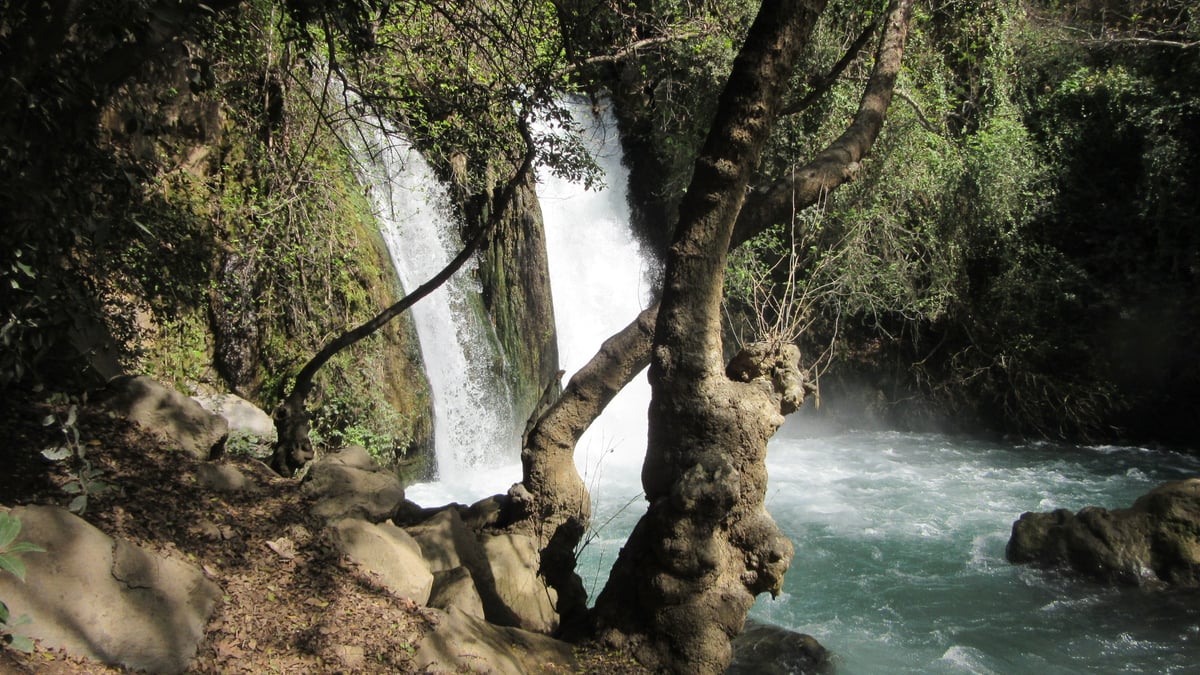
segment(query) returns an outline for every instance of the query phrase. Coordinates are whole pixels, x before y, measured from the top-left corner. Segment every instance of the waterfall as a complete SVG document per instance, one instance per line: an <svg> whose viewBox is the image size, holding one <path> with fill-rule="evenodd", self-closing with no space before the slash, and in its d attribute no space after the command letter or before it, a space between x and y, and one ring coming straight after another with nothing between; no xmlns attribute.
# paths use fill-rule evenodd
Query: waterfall
<svg viewBox="0 0 1200 675"><path fill-rule="evenodd" d="M648 304L647 262L630 230L626 185L615 124L610 113L594 116L589 106L578 105L573 112L586 131L586 138L609 187L598 192L552 175L545 167L538 166L538 193L544 217L561 368L572 375L597 352L602 341L625 326ZM514 452L512 398L491 366L491 340L470 299L480 290L472 287L466 270L412 308L433 396L438 482L408 486L408 499L429 506L455 501L468 503L506 489L522 477ZM389 250L404 288L411 289L433 276L461 249L445 189L417 152L395 134L379 134L371 142L368 181ZM604 493L609 496L640 492L636 477L646 443L646 413L651 391L643 373L620 394L577 444L576 460L579 471L595 493L605 468L623 467L609 475L619 476L623 486Z"/></svg>
<svg viewBox="0 0 1200 675"><path fill-rule="evenodd" d="M451 279L411 308L419 339L433 400L435 445L438 480L453 485L468 480L471 474L515 461L515 423L511 397L502 374L495 371L496 342L478 299L480 291L469 263ZM368 141L365 176L383 234L402 286L410 292L442 270L462 248L446 187L438 180L421 155L396 133L378 131ZM409 493L414 502L420 500L420 485Z"/></svg>
<svg viewBox="0 0 1200 675"><path fill-rule="evenodd" d="M648 279L649 262L631 231L627 192L627 172L621 163L621 151L615 121L607 105L594 114L591 106L581 102L572 106L573 119L584 128L584 141L604 173L605 190L587 192L582 185L553 176L545 167L539 167L539 197L544 221L561 368L570 376L596 354L603 341L627 325L649 303L652 289ZM620 393L576 445L576 465L595 498L617 489L598 485L605 470L620 467L620 471L609 471L605 480L624 479L620 493L641 491L636 479L644 453L647 435L646 416L651 393L648 382L643 372Z"/></svg>

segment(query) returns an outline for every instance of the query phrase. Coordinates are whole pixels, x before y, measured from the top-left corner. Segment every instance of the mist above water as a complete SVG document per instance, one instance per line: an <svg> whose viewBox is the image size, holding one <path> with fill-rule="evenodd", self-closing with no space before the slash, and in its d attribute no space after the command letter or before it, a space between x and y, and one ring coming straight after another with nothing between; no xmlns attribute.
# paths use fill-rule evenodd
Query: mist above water
<svg viewBox="0 0 1200 675"><path fill-rule="evenodd" d="M998 443L944 435L852 430L821 434L793 418L769 445L767 507L797 549L780 598L761 597L752 611L753 617L813 635L835 653L839 673L972 673L1193 672L1200 655L1200 597L1107 588L1008 563L1003 555L1012 524L1024 511L1092 506L1122 507L1161 482L1200 474L1200 459L1137 448ZM568 374L594 353L602 340L632 319L647 301L641 272L645 267L630 236L615 127L609 120L591 118L610 191L590 196L580 186L546 180L542 196L561 349ZM645 509L640 482L650 392L644 374L620 394L580 445L575 458L593 496L594 519L577 566L591 597L599 593L621 546Z"/></svg>

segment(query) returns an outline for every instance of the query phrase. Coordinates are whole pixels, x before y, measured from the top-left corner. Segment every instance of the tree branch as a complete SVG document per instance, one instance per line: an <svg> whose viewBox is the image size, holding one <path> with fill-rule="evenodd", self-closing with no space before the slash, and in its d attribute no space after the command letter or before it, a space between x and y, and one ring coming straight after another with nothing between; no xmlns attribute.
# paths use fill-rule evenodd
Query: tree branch
<svg viewBox="0 0 1200 675"><path fill-rule="evenodd" d="M796 114L806 109L827 93L845 70L856 58L881 23L881 16L864 28L860 34L830 71L810 84L810 91L801 99L786 105L780 115L785 116Z"/></svg>
<svg viewBox="0 0 1200 675"><path fill-rule="evenodd" d="M795 213L817 203L827 193L853 178L859 169L859 162L866 156L879 134L894 91L908 34L909 21L913 0L892 0L877 49L875 66L866 86L856 115L843 134L803 166L793 170L790 175L749 193L733 236L733 246L744 243L775 223L790 222Z"/></svg>
<svg viewBox="0 0 1200 675"><path fill-rule="evenodd" d="M1108 47L1127 44L1136 46L1177 48L1181 50L1186 50L1200 47L1200 40L1194 41L1171 40L1155 38L1144 38L1131 36L1123 37L1114 36L1114 37L1097 38L1081 41L1080 44L1092 47Z"/></svg>
<svg viewBox="0 0 1200 675"><path fill-rule="evenodd" d="M927 119L919 105L911 98L901 90L896 89L893 94L907 103L913 110L917 118L920 125L927 131L932 134L939 135L938 131Z"/></svg>
<svg viewBox="0 0 1200 675"><path fill-rule="evenodd" d="M578 71L581 67L604 64L614 64L634 55L640 50L675 41L691 39L700 34L696 32L686 32L684 33L646 38L632 42L612 53L592 56L562 68L553 75L557 79Z"/></svg>
<svg viewBox="0 0 1200 675"><path fill-rule="evenodd" d="M551 437L551 432L543 427L557 426L556 416L572 417L574 425L581 425L571 438L555 440L554 444L575 442L590 423L602 412L617 390L621 388L648 364L651 338L640 339L635 337L644 332L647 320L653 326L658 310L658 304L640 313L633 321L611 338L571 381L556 404L537 421L530 435L530 439ZM877 52L876 67L863 98L858 115L846 133L804 167L809 167L831 154L862 119L875 124L874 134L864 134L867 144L846 158L857 162L869 149L882 123L882 113L890 102L884 89L894 87L906 38L912 0L893 0L889 18ZM768 191L751 193L738 221L731 245L735 247L754 237L778 218L790 218L794 210L816 203L815 199L807 204L793 204L790 199L782 206L764 201ZM610 395L595 399L596 384L580 377L586 372L595 374L602 371L622 373L624 378ZM608 349L609 342L630 347L618 353ZM774 184L790 186L800 172L794 172L793 176ZM812 194L815 190L805 189L804 194ZM604 385L611 388L614 383L608 382ZM584 416L581 421L575 415ZM878 111L877 118L872 111Z"/></svg>

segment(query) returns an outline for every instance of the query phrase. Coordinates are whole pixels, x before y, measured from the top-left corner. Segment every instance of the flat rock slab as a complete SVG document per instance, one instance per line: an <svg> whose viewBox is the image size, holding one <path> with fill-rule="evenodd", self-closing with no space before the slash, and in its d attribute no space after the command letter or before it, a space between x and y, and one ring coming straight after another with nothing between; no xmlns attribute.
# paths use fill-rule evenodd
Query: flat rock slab
<svg viewBox="0 0 1200 675"><path fill-rule="evenodd" d="M435 573L430 597L427 604L431 607L449 611L452 607L472 616L484 620L486 616L481 599L468 569L464 567L457 567Z"/></svg>
<svg viewBox="0 0 1200 675"><path fill-rule="evenodd" d="M426 615L436 623L417 645L415 657L416 665L423 673L444 674L469 672L490 675L526 675L530 673L557 672L575 672L576 663L571 645L539 634L515 628L497 626L455 609L446 612L427 608ZM546 664L554 664L553 670Z"/></svg>
<svg viewBox="0 0 1200 675"><path fill-rule="evenodd" d="M382 586L398 596L407 598L422 606L428 602L433 584L434 577L427 564L421 556L420 546L408 533L390 523L374 524L360 519L348 518L335 522L331 527L331 536L338 549L361 567L374 574Z"/></svg>
<svg viewBox="0 0 1200 675"><path fill-rule="evenodd" d="M559 619L556 610L557 594L538 573L539 554L536 541L530 536L518 534L485 534L479 536L490 570L498 598L517 620L514 625L527 630L549 634L557 630Z"/></svg>
<svg viewBox="0 0 1200 675"><path fill-rule="evenodd" d="M224 492L259 492L258 484L248 478L236 467L228 464L204 463L196 466L197 482L208 489Z"/></svg>
<svg viewBox="0 0 1200 675"><path fill-rule="evenodd" d="M221 589L190 564L147 551L125 541L113 539L80 518L59 507L33 506L16 508L11 512L23 522L19 538L45 548L46 552L22 554L28 570L25 584L8 574L0 575L0 594L14 616L28 615L32 622L19 628L24 635L40 640L43 646L64 649L70 654L128 668L163 673L183 672L195 655L209 617L222 595Z"/></svg>
<svg viewBox="0 0 1200 675"><path fill-rule="evenodd" d="M344 518L358 518L376 523L386 520L393 515L404 498L403 488L397 478L383 469L360 446L350 446L340 451L324 456L313 464L304 479L303 492L317 500L311 512L330 521Z"/></svg>

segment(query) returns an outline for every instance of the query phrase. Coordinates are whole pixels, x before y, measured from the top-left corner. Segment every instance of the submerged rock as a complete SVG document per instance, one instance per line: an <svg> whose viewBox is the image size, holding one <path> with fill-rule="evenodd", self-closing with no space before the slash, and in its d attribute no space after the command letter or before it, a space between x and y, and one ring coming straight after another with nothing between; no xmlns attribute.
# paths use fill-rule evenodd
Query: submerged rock
<svg viewBox="0 0 1200 675"><path fill-rule="evenodd" d="M1110 510L1098 507L1087 507L1074 514L1065 509L1039 513L1025 513L1014 524L1005 555L1010 562L1066 569L1103 582L1145 586L1200 587L1200 479L1193 478L1164 484L1138 499L1130 508Z"/></svg>
<svg viewBox="0 0 1200 675"><path fill-rule="evenodd" d="M742 633L732 641L733 657L726 674L731 675L803 675L813 673L832 673L833 669L829 652L812 636L788 630L779 626L748 620Z"/></svg>

